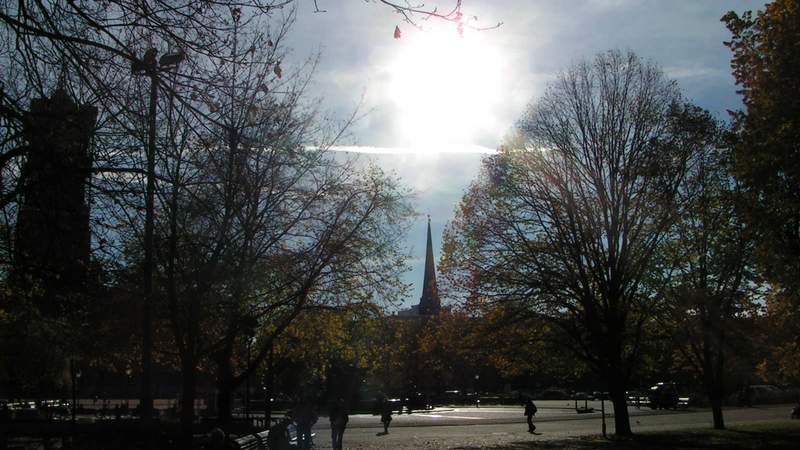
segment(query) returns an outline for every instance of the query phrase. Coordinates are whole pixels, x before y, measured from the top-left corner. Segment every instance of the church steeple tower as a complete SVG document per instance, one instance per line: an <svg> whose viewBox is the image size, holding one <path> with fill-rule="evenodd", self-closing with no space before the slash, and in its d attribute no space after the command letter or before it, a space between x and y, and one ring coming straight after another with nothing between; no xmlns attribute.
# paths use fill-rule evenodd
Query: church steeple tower
<svg viewBox="0 0 800 450"><path fill-rule="evenodd" d="M430 216L428 215L427 238L425 268L422 292L419 305L419 315L437 315L441 308L436 281L435 264L433 254L431 233Z"/></svg>

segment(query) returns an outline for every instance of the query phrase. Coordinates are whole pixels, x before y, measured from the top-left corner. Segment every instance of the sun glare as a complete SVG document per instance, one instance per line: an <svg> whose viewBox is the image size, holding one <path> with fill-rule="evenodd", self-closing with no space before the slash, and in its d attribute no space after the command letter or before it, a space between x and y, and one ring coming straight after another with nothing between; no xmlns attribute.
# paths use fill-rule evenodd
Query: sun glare
<svg viewBox="0 0 800 450"><path fill-rule="evenodd" d="M488 44L482 32L470 32L461 36L451 28L426 31L419 31L405 35L396 44L401 47L390 67L389 97L395 108L395 129L403 146L428 152L467 151L480 145L478 141L482 137L499 134L495 112L500 106L504 70L502 52Z"/></svg>

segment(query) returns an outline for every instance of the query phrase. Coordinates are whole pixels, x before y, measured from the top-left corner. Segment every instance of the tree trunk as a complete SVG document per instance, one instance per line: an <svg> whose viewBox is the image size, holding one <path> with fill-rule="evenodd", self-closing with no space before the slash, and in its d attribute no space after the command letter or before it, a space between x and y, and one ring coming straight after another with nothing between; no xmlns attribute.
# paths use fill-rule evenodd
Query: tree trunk
<svg viewBox="0 0 800 450"><path fill-rule="evenodd" d="M598 326L598 320L590 312L586 319L587 327L592 331L592 337L597 344L597 352L601 360L600 370L605 380L614 409L615 434L619 436L629 436L633 434L630 425L626 391L628 380L628 376L622 356L624 351L623 336L625 329L625 316L609 312L605 320L608 329L604 330Z"/></svg>
<svg viewBox="0 0 800 450"><path fill-rule="evenodd" d="M610 383L610 392L609 392L614 408L614 412L615 434L621 436L630 436L633 434L630 426L630 423L627 402L627 396L624 387L621 383Z"/></svg>
<svg viewBox="0 0 800 450"><path fill-rule="evenodd" d="M218 414L217 417L217 421L219 425L227 425L231 423L232 419L232 391L229 386L220 386L218 390L217 403Z"/></svg>
<svg viewBox="0 0 800 450"><path fill-rule="evenodd" d="M713 423L714 429L725 429L723 414L722 409L722 395L718 392L710 393L710 400L712 411L713 419Z"/></svg>
<svg viewBox="0 0 800 450"><path fill-rule="evenodd" d="M181 432L184 443L184 448L191 448L191 442L195 415L194 406L196 395L196 375L193 363L187 361L182 364L182 387L181 410L180 423L181 421Z"/></svg>
<svg viewBox="0 0 800 450"><path fill-rule="evenodd" d="M722 408L722 401L724 394L724 357L723 353L724 335L719 303L712 299L709 303L709 316L702 322L703 332L703 359L702 363L704 383L712 409L714 429L725 429ZM716 327L712 325L711 320L717 321Z"/></svg>
<svg viewBox="0 0 800 450"><path fill-rule="evenodd" d="M724 395L724 386L721 372L715 375L714 370L715 369L709 361L707 361L703 368L705 372L704 375L704 382L707 395L708 395L712 410L714 429L725 429L722 408L722 403Z"/></svg>
<svg viewBox="0 0 800 450"><path fill-rule="evenodd" d="M218 392L217 395L217 420L218 424L224 426L230 424L232 419L232 396L234 388L232 384L232 369L230 363L230 358L223 358L219 363L217 385Z"/></svg>

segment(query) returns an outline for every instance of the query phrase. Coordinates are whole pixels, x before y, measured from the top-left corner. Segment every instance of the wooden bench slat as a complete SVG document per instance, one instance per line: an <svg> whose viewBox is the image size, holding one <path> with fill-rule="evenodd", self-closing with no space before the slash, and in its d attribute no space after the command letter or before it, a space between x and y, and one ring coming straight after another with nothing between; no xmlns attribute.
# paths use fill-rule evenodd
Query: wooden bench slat
<svg viewBox="0 0 800 450"><path fill-rule="evenodd" d="M261 440L259 436L255 435L246 435L233 440L234 448L241 450L263 450L267 448L266 443Z"/></svg>

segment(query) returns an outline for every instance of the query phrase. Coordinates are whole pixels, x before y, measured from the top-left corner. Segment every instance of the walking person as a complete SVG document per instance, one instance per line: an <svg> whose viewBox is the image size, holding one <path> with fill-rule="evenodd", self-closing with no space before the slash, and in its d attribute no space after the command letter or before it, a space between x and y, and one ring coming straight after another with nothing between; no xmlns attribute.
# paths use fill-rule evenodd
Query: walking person
<svg viewBox="0 0 800 450"><path fill-rule="evenodd" d="M311 450L312 446L312 437L311 428L317 421L318 417L311 399L307 398L302 401L297 407L294 414L297 430L297 437L299 450Z"/></svg>
<svg viewBox="0 0 800 450"><path fill-rule="evenodd" d="M345 429L349 419L344 400L340 398L332 406L329 417L330 421L332 441L332 446L333 450L342 450L342 442Z"/></svg>
<svg viewBox="0 0 800 450"><path fill-rule="evenodd" d="M383 425L384 429L384 434L388 434L388 429L390 424L392 420L392 413L391 404L388 399L384 398L381 408L381 421Z"/></svg>
<svg viewBox="0 0 800 450"><path fill-rule="evenodd" d="M270 427L267 439L268 449L273 450L291 450L290 441L289 427L291 424L291 418L285 417L276 424Z"/></svg>
<svg viewBox="0 0 800 450"><path fill-rule="evenodd" d="M528 428L528 433L534 433L536 427L533 423L533 418L537 412L537 408L532 399L528 398L525 404L525 410L524 414L525 414L527 418Z"/></svg>

